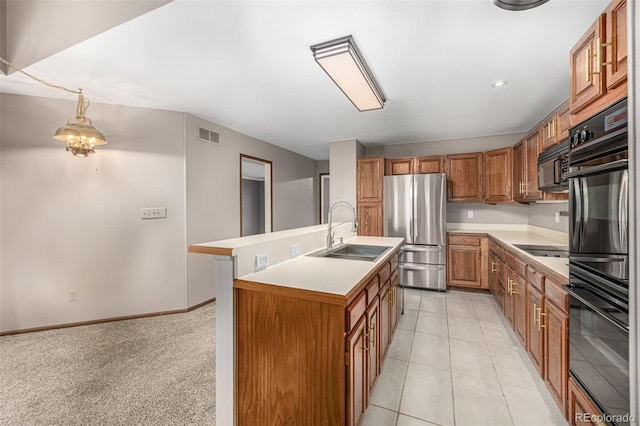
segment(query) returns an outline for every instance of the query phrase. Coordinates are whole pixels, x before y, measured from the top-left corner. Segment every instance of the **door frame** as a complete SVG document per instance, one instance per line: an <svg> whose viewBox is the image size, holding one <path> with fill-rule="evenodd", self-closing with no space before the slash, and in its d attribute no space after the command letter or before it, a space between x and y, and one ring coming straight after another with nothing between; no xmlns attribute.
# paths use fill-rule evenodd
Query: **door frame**
<svg viewBox="0 0 640 426"><path fill-rule="evenodd" d="M273 232L273 165L272 161L253 156L246 154L240 153L239 163L240 165L240 172L239 176L240 192L239 190L240 198L240 236L243 236L242 228L243 228L242 186L243 174L242 166L244 158L251 161L264 163L265 166L268 166L268 173L265 167L265 189L268 189L268 198L265 193L265 217L268 211L269 219L265 218L265 233ZM269 182L267 183L267 178Z"/></svg>

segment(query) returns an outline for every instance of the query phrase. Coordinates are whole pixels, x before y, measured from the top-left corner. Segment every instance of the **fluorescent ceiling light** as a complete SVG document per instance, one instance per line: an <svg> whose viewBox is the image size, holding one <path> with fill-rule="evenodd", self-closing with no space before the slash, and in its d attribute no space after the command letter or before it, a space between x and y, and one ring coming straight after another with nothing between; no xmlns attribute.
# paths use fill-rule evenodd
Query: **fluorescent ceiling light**
<svg viewBox="0 0 640 426"><path fill-rule="evenodd" d="M355 44L354 38L350 35L342 38L310 46L316 61L356 107L360 111L382 109L386 100L367 67L360 53Z"/></svg>

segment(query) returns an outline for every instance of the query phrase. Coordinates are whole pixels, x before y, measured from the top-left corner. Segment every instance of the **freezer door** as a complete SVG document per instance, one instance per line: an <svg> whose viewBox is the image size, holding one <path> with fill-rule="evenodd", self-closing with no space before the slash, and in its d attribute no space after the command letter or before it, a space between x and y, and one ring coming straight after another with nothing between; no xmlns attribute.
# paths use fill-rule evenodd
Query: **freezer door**
<svg viewBox="0 0 640 426"><path fill-rule="evenodd" d="M446 265L421 264L411 263L406 263L404 264L399 264L400 285L408 287L413 287L446 291Z"/></svg>
<svg viewBox="0 0 640 426"><path fill-rule="evenodd" d="M443 172L436 174L429 174L415 175L414 180L414 196L415 200L414 211L414 219L413 244L437 245L446 246L446 176Z"/></svg>
<svg viewBox="0 0 640 426"><path fill-rule="evenodd" d="M384 181L384 237L398 237L405 238L405 242L409 243L413 242L413 205L412 201L413 193L413 175L399 175L397 176L385 176Z"/></svg>
<svg viewBox="0 0 640 426"><path fill-rule="evenodd" d="M417 263L440 264L446 264L446 247L438 245L410 245L404 244L402 254L400 259L400 263Z"/></svg>

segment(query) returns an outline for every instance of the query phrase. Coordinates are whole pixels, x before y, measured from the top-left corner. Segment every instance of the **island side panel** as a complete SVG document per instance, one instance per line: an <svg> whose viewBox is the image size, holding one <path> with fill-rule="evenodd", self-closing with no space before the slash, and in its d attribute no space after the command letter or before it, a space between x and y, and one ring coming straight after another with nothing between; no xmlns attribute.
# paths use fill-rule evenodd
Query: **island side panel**
<svg viewBox="0 0 640 426"><path fill-rule="evenodd" d="M236 346L236 366L237 370L236 395L237 425L278 424L314 424L337 425L344 424L346 419L345 398L345 306L246 289L235 288Z"/></svg>

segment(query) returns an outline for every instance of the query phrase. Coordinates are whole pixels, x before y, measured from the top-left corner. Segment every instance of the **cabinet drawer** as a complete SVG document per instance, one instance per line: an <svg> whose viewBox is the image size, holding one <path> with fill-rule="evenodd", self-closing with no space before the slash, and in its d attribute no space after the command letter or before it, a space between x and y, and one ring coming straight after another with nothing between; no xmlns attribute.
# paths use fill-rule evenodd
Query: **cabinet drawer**
<svg viewBox="0 0 640 426"><path fill-rule="evenodd" d="M385 285L384 284L389 278L391 271L391 266L390 262L388 262L381 267L378 273L379 281L381 285Z"/></svg>
<svg viewBox="0 0 640 426"><path fill-rule="evenodd" d="M545 284L545 276L533 268L527 265L526 269L527 273L526 277L529 284L535 287L542 292L544 292Z"/></svg>
<svg viewBox="0 0 640 426"><path fill-rule="evenodd" d="M547 297L547 301L552 303L566 313L570 312L569 311L569 296L567 292L562 289L561 285L547 277L545 284L545 296Z"/></svg>
<svg viewBox="0 0 640 426"><path fill-rule="evenodd" d="M347 327L347 332L350 332L364 314L366 310L367 303L365 291L362 291L356 298L347 308L347 315L346 317L348 322Z"/></svg>
<svg viewBox="0 0 640 426"><path fill-rule="evenodd" d="M520 259L513 255L511 252L505 251L505 262L518 274L522 277L526 277L526 268L527 264Z"/></svg>
<svg viewBox="0 0 640 426"><path fill-rule="evenodd" d="M494 252L502 261L503 259L503 249L497 243L492 240L489 240L489 247L490 251Z"/></svg>
<svg viewBox="0 0 640 426"><path fill-rule="evenodd" d="M399 255L395 254L391 257L390 262L390 267L392 272L397 269L398 261L398 256Z"/></svg>
<svg viewBox="0 0 640 426"><path fill-rule="evenodd" d="M477 236L457 235L448 235L448 241L449 245L454 245L477 246L481 246L481 237Z"/></svg>
<svg viewBox="0 0 640 426"><path fill-rule="evenodd" d="M368 307L377 297L379 289L379 279L377 275L376 274L369 282L366 286L366 292L367 298L366 303Z"/></svg>

